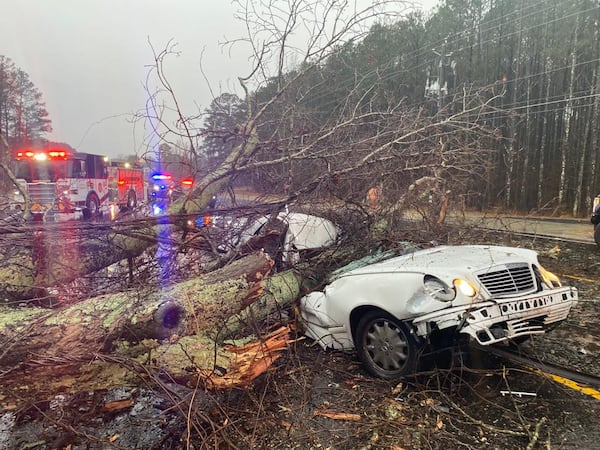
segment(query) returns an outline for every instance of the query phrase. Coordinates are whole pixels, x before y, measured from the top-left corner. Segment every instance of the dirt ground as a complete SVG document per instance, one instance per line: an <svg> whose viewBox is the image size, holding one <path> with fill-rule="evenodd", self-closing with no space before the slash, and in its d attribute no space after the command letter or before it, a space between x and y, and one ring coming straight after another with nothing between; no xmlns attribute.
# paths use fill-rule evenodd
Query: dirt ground
<svg viewBox="0 0 600 450"><path fill-rule="evenodd" d="M99 392L81 392L75 395L59 394L52 398L33 398L25 407L13 408L3 405L0 411L0 449L337 449L600 449L600 401L539 374L478 352L464 365L427 366L421 375L397 383L371 378L362 369L352 354L325 352L309 340L299 338L271 371L261 377L250 389L214 392L185 387L162 380L157 384L140 384ZM561 276L564 283L576 286L580 292L580 300L567 321L551 332L523 345L523 350L534 357L600 376L600 290L596 281L600 272L599 249L590 245L528 240L505 242L534 248L540 253L542 265ZM524 393L520 397L505 391Z"/></svg>

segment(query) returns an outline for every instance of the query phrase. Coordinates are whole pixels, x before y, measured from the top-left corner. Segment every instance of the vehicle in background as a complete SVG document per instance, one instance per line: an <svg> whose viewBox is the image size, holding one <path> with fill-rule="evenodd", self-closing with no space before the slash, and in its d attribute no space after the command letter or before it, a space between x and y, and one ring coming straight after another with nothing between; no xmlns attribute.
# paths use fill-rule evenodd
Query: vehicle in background
<svg viewBox="0 0 600 450"><path fill-rule="evenodd" d="M171 174L160 172L152 173L151 177L148 196L152 215L157 216L165 214L169 206L173 200L173 194L175 186L173 178Z"/></svg>
<svg viewBox="0 0 600 450"><path fill-rule="evenodd" d="M289 266L297 263L311 256L336 243L341 234L341 229L331 221L322 217L302 213L290 212L280 212L279 214L264 216L257 219L240 236L240 245L254 249L260 246L273 258L278 266Z"/></svg>
<svg viewBox="0 0 600 450"><path fill-rule="evenodd" d="M143 170L131 168L126 172L120 172L118 165L112 166L105 156L73 151L72 149L52 146L52 147L20 149L14 153L14 172L20 189L28 195L30 200L29 210L34 220L40 221L49 220L63 220L82 217L88 219L95 219L111 209L125 208L133 202L137 204L144 192ZM25 210L25 198L18 190L12 199L12 209ZM131 192L136 192L136 197L132 199ZM126 175L127 180L119 178Z"/></svg>
<svg viewBox="0 0 600 450"><path fill-rule="evenodd" d="M188 197L193 190L195 183L195 179L192 177L187 177L179 178L173 175L172 191L171 200L176 201L184 197Z"/></svg>
<svg viewBox="0 0 600 450"><path fill-rule="evenodd" d="M214 226L218 223L221 228L225 228L226 221L231 226L232 219L225 221L224 217L214 214L218 211L215 211L219 203L217 196L213 196L210 201L208 205L208 209L203 215L199 216L194 220L188 220L188 228L193 229L207 228L213 226Z"/></svg>
<svg viewBox="0 0 600 450"><path fill-rule="evenodd" d="M333 273L323 291L315 291L300 299L300 310L305 333L323 347L349 351L354 349L368 372L381 378L393 379L414 373L423 354L437 355L445 349L472 339L483 346L509 342L519 343L533 335L542 334L565 319L578 298L577 288L561 286L560 280L541 266L534 251L520 248L471 245L467 246L443 246L419 249L409 248L398 256L380 255L357 261Z"/></svg>
<svg viewBox="0 0 600 450"><path fill-rule="evenodd" d="M597 245L600 246L600 194L594 198L591 215L591 221L594 226L594 239Z"/></svg>
<svg viewBox="0 0 600 450"><path fill-rule="evenodd" d="M99 215L101 198L107 196L108 192L107 179L107 166L102 156L83 153L74 153L66 149L58 147L48 148L27 148L15 152L15 167L14 172L20 186L29 196L30 200L29 211L34 219L40 221L59 214L67 214L72 215L78 211L85 216L91 217ZM15 197L15 207L25 211L25 198L19 192Z"/></svg>
<svg viewBox="0 0 600 450"><path fill-rule="evenodd" d="M193 190L194 184L194 179L190 177L187 177L180 180L179 185L174 187L173 196L175 200L182 196L186 196Z"/></svg>
<svg viewBox="0 0 600 450"><path fill-rule="evenodd" d="M141 167L137 167L128 162L116 161L111 161L108 167L108 179L109 193L110 215L111 220L115 220L119 212L131 211L137 208L139 204L147 200L147 192L145 180L146 179L145 172Z"/></svg>

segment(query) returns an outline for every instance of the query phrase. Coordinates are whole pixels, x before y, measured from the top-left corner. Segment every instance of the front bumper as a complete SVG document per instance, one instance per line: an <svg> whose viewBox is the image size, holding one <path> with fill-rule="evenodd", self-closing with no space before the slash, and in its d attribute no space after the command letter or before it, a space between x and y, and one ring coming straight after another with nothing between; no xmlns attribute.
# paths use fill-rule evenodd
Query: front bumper
<svg viewBox="0 0 600 450"><path fill-rule="evenodd" d="M414 319L413 322L417 329L418 334L423 336L429 333L433 327L440 329L456 326L458 331L469 335L482 345L488 345L536 334L543 334L551 325L556 324L566 319L572 307L578 301L578 293L575 287L562 287L553 290L537 293L516 299L496 299L468 306L456 307L439 311Z"/></svg>

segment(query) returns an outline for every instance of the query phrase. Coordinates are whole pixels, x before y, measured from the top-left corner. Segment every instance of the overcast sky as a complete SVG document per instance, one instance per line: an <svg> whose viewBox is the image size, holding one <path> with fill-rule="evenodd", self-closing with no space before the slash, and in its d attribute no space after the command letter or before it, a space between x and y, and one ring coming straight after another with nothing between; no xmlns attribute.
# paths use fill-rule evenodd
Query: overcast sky
<svg viewBox="0 0 600 450"><path fill-rule="evenodd" d="M169 60L167 75L181 98L188 102L185 106L191 114L196 103L202 110L210 104L211 93L200 71L201 54L203 49L202 66L217 95L221 92L235 92L237 77L247 75L248 67L247 58L241 50L231 55L225 53L218 43L243 35L242 23L234 18L234 8L229 0L0 0L0 54L8 57L29 75L31 80L42 93L53 127L49 139L67 143L80 151L112 156L144 153L147 142L143 142L140 123L135 131L130 119L132 114L142 109L146 102L145 80L153 57L149 42L159 51L171 40L176 43L181 56ZM435 0L421 0L425 8L438 2ZM368 4L370 0L359 0Z"/></svg>

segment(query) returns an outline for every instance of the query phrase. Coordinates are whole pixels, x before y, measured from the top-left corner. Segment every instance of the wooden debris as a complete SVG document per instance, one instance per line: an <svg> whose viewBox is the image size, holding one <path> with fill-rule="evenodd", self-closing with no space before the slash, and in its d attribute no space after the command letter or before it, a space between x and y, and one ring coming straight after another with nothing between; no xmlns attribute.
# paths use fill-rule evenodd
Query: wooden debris
<svg viewBox="0 0 600 450"><path fill-rule="evenodd" d="M118 411L125 409L130 408L134 403L133 399L128 398L121 400L108 402L103 405L102 409L107 412L111 412Z"/></svg>
<svg viewBox="0 0 600 450"><path fill-rule="evenodd" d="M225 349L231 356L231 360L228 372L223 375L218 375L215 371L211 371L204 369L198 369L198 373L202 378L206 386L215 389L225 389L246 386L259 376L267 371L277 359L281 356L281 352L286 349L289 344L296 341L290 339L290 329L286 326L282 326L268 335L262 340L250 343L240 347L226 344Z"/></svg>
<svg viewBox="0 0 600 450"><path fill-rule="evenodd" d="M357 422L361 421L361 417L359 414L338 412L333 411L325 409L317 409L313 412L313 416L317 416L326 417L331 419L336 420L352 421Z"/></svg>

